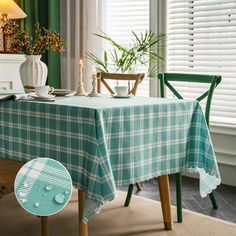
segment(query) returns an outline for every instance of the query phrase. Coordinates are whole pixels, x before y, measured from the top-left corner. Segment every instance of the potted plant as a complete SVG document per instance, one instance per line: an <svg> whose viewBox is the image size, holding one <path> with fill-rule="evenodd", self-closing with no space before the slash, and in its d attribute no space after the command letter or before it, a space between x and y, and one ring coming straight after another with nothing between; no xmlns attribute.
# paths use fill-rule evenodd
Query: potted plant
<svg viewBox="0 0 236 236"><path fill-rule="evenodd" d="M45 63L41 61L42 54L49 50L57 52L61 52L64 51L64 42L61 37L59 33L45 28L40 26L37 22L34 27L34 36L29 35L26 31L21 31L20 26L14 22L8 22L4 27L4 34L9 37L10 37L11 41L9 51L13 53L21 54L25 54L27 60L21 64L20 69L20 75L23 86L28 85L45 85L48 71Z"/></svg>
<svg viewBox="0 0 236 236"><path fill-rule="evenodd" d="M161 46L164 35L157 36L152 32L147 31L143 33L138 34L132 31L132 42L128 44L118 42L113 39L103 32L100 34L94 34L104 40L108 43L108 49L104 50L103 59L93 53L88 53L88 58L96 63L97 69L102 72L129 73L136 73L138 70L138 66L142 65L146 67L147 75L149 77L155 77L157 74L157 68L156 63L151 62L158 60L163 60L158 54L156 48Z"/></svg>

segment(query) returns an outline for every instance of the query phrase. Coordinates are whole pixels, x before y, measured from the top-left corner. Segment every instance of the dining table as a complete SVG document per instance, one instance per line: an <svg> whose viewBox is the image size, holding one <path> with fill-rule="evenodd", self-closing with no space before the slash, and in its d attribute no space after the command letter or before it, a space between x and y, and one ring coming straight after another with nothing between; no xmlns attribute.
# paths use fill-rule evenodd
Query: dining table
<svg viewBox="0 0 236 236"><path fill-rule="evenodd" d="M152 179L157 177L160 190L164 227L168 230L173 229L173 222L171 212L170 192L168 179L168 175L184 171L195 172L199 173L200 194L203 198L219 185L221 181L220 175L209 131L200 105L198 101L143 97L136 97L116 98L107 95L98 97L74 96L56 97L55 101L43 101L31 99L0 101L0 157L26 162L39 157L51 158L57 160L65 166L71 175L74 186L79 189L79 234L84 236L88 235L88 220L101 212L102 206L116 197L118 187Z"/></svg>

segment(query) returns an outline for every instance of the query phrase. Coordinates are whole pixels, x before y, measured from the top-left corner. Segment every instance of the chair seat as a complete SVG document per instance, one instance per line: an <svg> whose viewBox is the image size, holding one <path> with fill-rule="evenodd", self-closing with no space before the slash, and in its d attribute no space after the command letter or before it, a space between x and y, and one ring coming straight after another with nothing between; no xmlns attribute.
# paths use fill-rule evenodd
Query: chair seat
<svg viewBox="0 0 236 236"><path fill-rule="evenodd" d="M14 192L14 183L16 175L19 170L24 164L24 163L18 161L2 158L0 158L0 199L6 195L10 193Z"/></svg>

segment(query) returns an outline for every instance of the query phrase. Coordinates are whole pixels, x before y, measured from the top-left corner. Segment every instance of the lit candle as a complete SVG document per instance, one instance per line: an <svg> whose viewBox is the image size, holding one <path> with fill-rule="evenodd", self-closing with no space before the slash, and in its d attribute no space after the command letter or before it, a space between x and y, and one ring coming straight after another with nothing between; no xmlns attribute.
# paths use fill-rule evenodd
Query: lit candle
<svg viewBox="0 0 236 236"><path fill-rule="evenodd" d="M96 78L96 74L97 74L95 66L93 64L92 69L92 76L95 76Z"/></svg>
<svg viewBox="0 0 236 236"><path fill-rule="evenodd" d="M88 96L93 97L101 96L97 93L97 76L96 78L97 72L95 67L93 64L92 69L92 91L89 95L88 93Z"/></svg>
<svg viewBox="0 0 236 236"><path fill-rule="evenodd" d="M83 66L83 62L81 58L80 61L80 65Z"/></svg>
<svg viewBox="0 0 236 236"><path fill-rule="evenodd" d="M82 81L83 75L83 69L84 65L83 67L83 62L81 58L79 65L80 65L80 77Z"/></svg>

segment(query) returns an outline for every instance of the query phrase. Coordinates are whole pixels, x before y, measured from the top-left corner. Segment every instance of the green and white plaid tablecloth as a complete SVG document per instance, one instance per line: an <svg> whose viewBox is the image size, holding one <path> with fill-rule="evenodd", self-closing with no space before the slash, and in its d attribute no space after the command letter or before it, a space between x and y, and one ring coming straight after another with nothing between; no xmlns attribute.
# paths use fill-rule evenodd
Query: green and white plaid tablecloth
<svg viewBox="0 0 236 236"><path fill-rule="evenodd" d="M38 157L46 157L60 161L69 171L75 186L87 193L86 210L84 217L84 222L100 210L100 205L115 198L117 186L143 181L162 175L180 172L186 170L200 172L200 193L204 197L220 184L220 175L206 122L198 102L192 101L134 97L127 99L118 99L107 97L92 98L88 97L65 97L57 100L53 103L28 101L8 101L0 102L0 156L25 162Z"/></svg>

